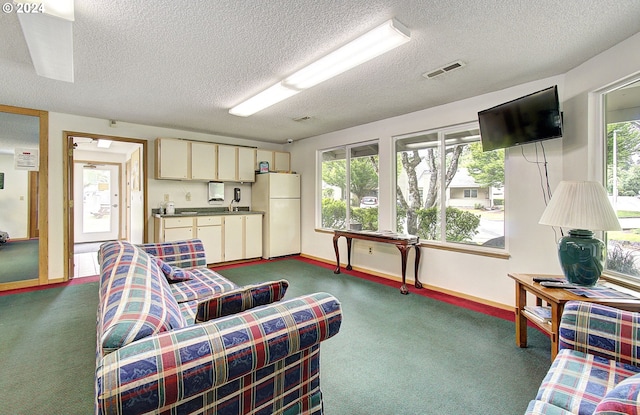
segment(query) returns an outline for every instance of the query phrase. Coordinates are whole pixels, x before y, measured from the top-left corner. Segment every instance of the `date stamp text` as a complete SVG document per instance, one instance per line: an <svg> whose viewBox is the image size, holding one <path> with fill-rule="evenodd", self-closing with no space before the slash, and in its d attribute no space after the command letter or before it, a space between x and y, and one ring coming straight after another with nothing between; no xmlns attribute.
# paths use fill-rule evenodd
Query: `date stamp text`
<svg viewBox="0 0 640 415"><path fill-rule="evenodd" d="M6 14L14 13L25 14L37 14L45 12L43 3L25 3L17 2L13 3L9 2L2 3L2 11Z"/></svg>

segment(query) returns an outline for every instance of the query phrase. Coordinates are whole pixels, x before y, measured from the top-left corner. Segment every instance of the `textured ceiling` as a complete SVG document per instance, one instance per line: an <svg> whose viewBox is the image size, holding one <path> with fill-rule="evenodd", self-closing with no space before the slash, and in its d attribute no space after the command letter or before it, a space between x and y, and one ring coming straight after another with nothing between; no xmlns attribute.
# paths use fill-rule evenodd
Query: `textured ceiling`
<svg viewBox="0 0 640 415"><path fill-rule="evenodd" d="M75 0L74 39L75 83L65 83L36 76L16 15L0 14L0 103L52 111L282 143L289 139L301 139L458 100L565 72L640 31L640 1L636 0L506 0L502 1L454 0L440 3L422 0L356 0L352 1L306 0L223 0L209 1ZM393 16L411 30L411 42L245 119L228 114L228 109ZM429 80L421 74L459 59L467 64L463 68ZM304 116L312 117L305 121L293 121Z"/></svg>

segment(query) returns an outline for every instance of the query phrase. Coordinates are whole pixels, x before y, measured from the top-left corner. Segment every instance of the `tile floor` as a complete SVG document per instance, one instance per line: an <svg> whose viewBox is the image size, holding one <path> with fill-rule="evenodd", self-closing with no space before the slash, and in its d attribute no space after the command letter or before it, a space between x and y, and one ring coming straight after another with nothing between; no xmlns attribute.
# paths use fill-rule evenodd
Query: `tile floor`
<svg viewBox="0 0 640 415"><path fill-rule="evenodd" d="M89 276L94 276L99 274L99 267L97 259L97 252L89 252L85 253L74 254L74 278L77 278Z"/></svg>

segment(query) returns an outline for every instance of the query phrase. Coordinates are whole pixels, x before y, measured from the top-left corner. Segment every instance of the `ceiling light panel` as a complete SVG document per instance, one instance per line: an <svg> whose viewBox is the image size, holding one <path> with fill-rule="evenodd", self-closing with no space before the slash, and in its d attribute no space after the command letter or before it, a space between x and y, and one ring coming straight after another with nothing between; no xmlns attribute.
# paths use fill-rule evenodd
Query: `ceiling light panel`
<svg viewBox="0 0 640 415"><path fill-rule="evenodd" d="M395 19L391 19L356 39L288 77L282 82L285 86L297 89L307 89L376 57L409 41L410 37L409 30Z"/></svg>
<svg viewBox="0 0 640 415"><path fill-rule="evenodd" d="M229 113L233 115L247 117L263 109L275 104L300 92L300 91L284 87L280 82L236 106L230 109Z"/></svg>
<svg viewBox="0 0 640 415"><path fill-rule="evenodd" d="M395 19L391 19L324 57L305 67L285 79L246 101L230 109L229 113L240 116L248 116L277 103L300 92L372 59L409 41L410 37L409 30Z"/></svg>

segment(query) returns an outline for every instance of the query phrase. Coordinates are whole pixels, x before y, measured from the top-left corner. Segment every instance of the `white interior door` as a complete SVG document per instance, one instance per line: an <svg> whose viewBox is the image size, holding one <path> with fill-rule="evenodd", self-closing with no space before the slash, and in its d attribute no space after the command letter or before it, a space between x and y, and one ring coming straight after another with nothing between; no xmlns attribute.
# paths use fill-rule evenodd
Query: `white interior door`
<svg viewBox="0 0 640 415"><path fill-rule="evenodd" d="M118 165L98 165L87 163L75 162L74 167L74 242L90 242L112 240L119 239L120 219L120 181Z"/></svg>

